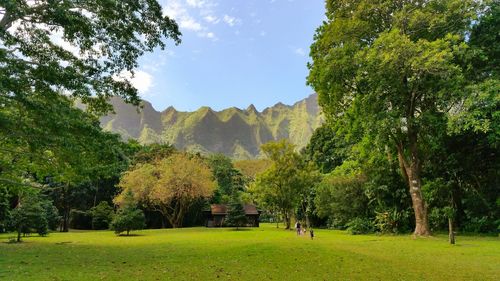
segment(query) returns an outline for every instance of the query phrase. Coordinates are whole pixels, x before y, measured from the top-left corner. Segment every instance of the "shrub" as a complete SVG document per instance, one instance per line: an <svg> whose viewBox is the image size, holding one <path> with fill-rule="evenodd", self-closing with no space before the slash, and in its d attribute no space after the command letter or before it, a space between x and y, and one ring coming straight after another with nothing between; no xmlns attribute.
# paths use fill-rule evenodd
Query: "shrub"
<svg viewBox="0 0 500 281"><path fill-rule="evenodd" d="M400 230L403 228L400 226L404 225L407 220L409 215L408 212L403 211L399 212L395 209L390 210L383 212L376 212L375 223L377 230L383 233L398 233L398 230Z"/></svg>
<svg viewBox="0 0 500 281"><path fill-rule="evenodd" d="M490 218L486 216L482 216L484 217L472 217L464 224L463 229L464 232L473 233L490 233L495 232L495 228L497 228L497 225L495 225L497 222Z"/></svg>
<svg viewBox="0 0 500 281"><path fill-rule="evenodd" d="M361 234L373 233L375 229L375 227L374 223L370 220L366 218L359 218L359 217L352 220L348 223L347 224L347 229L350 233L354 235Z"/></svg>
<svg viewBox="0 0 500 281"><path fill-rule="evenodd" d="M113 209L106 201L101 201L98 205L92 208L91 207L90 213L92 217L92 229L97 230L101 230L110 228L109 227L109 225L112 219Z"/></svg>
<svg viewBox="0 0 500 281"><path fill-rule="evenodd" d="M133 193L129 190L125 195L121 205L113 219L110 225L110 228L115 231L116 235L126 231L126 235L128 236L131 230L136 230L141 229L145 227L145 218L143 210L138 209L133 197Z"/></svg>

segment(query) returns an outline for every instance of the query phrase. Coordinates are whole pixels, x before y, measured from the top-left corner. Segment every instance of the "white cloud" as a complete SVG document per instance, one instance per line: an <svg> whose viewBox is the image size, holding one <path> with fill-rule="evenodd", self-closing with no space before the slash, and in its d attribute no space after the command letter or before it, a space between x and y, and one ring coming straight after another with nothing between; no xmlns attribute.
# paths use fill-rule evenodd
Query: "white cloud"
<svg viewBox="0 0 500 281"><path fill-rule="evenodd" d="M212 13L212 8L217 5L214 1L208 0L186 0L185 2L180 0L167 0L166 4L163 9L164 14L177 21L182 32L183 31L194 31L198 36L214 40L218 40L213 32L209 30L208 26L203 24L209 23L214 24L218 23L220 19ZM200 17L198 18L192 15L196 14ZM201 16L205 16L202 19Z"/></svg>
<svg viewBox="0 0 500 281"><path fill-rule="evenodd" d="M149 91L153 85L153 76L150 74L144 71L140 70L135 70L133 76L131 72L127 71L122 71L119 75L115 76L115 80L122 81L126 80L128 81L138 90L139 94L143 97L152 95L149 92Z"/></svg>
<svg viewBox="0 0 500 281"><path fill-rule="evenodd" d="M232 27L233 26L241 22L241 20L237 18L230 16L226 14L226 15L223 16L223 21L228 24L228 25Z"/></svg>
<svg viewBox="0 0 500 281"><path fill-rule="evenodd" d="M209 23L216 24L221 20L217 17L213 15L208 15L204 17L204 20Z"/></svg>
<svg viewBox="0 0 500 281"><path fill-rule="evenodd" d="M306 54L305 50L302 48L296 48L295 50L294 48L294 53L300 56L305 56Z"/></svg>
<svg viewBox="0 0 500 281"><path fill-rule="evenodd" d="M205 6L208 2L209 1L199 0L186 0L187 4L192 7L201 8Z"/></svg>
<svg viewBox="0 0 500 281"><path fill-rule="evenodd" d="M203 28L201 24L194 19L190 17L185 17L187 18L184 18L179 21L179 25L181 29L185 29L193 31L201 31Z"/></svg>
<svg viewBox="0 0 500 281"><path fill-rule="evenodd" d="M218 39L214 33L212 32L200 32L199 31L198 36L205 38L211 39L213 41L217 41Z"/></svg>
<svg viewBox="0 0 500 281"><path fill-rule="evenodd" d="M260 33L260 37L261 36L263 37L267 35L267 32L265 31L261 31Z"/></svg>
<svg viewBox="0 0 500 281"><path fill-rule="evenodd" d="M173 19L177 20L187 15L187 9L177 0L169 0L164 7L163 10L164 15L165 15Z"/></svg>

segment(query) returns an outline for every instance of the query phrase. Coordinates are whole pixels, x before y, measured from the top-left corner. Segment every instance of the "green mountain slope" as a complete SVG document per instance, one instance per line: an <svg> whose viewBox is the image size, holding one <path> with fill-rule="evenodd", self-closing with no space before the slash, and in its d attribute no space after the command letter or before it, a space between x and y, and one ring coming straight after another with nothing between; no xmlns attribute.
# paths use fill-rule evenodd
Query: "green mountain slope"
<svg viewBox="0 0 500 281"><path fill-rule="evenodd" d="M149 102L144 101L141 110L127 104L118 98L114 98L110 101L114 107L115 113L101 118L101 125L107 130L119 133L124 139L133 138L144 144L157 142L172 143L178 148L201 153L221 153L236 159L250 159L259 157L261 145L267 142L286 138L301 148L307 144L313 132L323 121L317 102L317 96L315 94L290 106L279 103L260 112L252 105L244 110L232 107L218 112L208 107L203 107L193 112L182 112L170 107L162 112L156 111Z"/></svg>

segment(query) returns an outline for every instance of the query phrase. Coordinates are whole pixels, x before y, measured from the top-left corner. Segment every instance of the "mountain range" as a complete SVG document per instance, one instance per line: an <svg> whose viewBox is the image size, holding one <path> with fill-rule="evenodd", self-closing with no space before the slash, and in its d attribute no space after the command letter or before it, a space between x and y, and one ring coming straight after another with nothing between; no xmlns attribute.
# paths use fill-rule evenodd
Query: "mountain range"
<svg viewBox="0 0 500 281"><path fill-rule="evenodd" d="M160 112L156 111L149 102L144 100L140 109L128 104L116 97L109 100L114 108L114 113L100 118L102 127L106 130L118 133L125 139L133 138L143 144L158 143L170 143L179 149L203 153L222 153L234 159L252 159L261 156L260 146L268 142L287 138L299 148L304 147L308 142L314 130L322 124L323 118L317 100L318 95L314 94L292 105L278 103L259 112L252 104L246 110L233 107L219 111L215 111L208 107L202 107L192 112L179 111L172 107Z"/></svg>

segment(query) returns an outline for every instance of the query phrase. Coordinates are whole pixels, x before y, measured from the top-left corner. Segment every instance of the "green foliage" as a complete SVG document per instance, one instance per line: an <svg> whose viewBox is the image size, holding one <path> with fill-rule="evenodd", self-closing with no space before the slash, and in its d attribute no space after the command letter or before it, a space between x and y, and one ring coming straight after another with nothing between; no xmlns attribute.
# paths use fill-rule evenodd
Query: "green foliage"
<svg viewBox="0 0 500 281"><path fill-rule="evenodd" d="M127 236L129 235L130 231L143 229L145 226L145 219L144 212L137 208L137 203L136 203L132 192L128 191L125 195L123 201L113 219L110 225L111 230L114 230L117 235L125 231Z"/></svg>
<svg viewBox="0 0 500 281"><path fill-rule="evenodd" d="M398 233L401 228L401 224L409 220L409 213L403 211L401 212L396 209L392 209L384 212L377 212L374 220L374 224L377 230L382 233Z"/></svg>
<svg viewBox="0 0 500 281"><path fill-rule="evenodd" d="M52 202L48 200L45 200L41 202L45 211L46 219L47 219L48 227L51 230L56 230L60 225L62 217L59 214L59 213L58 209L54 206Z"/></svg>
<svg viewBox="0 0 500 281"><path fill-rule="evenodd" d="M317 188L315 202L317 214L321 217L327 217L330 222L330 227L344 229L351 220L360 217L366 218L369 214L369 210L368 206L369 200L365 193L364 184L366 180L362 174L356 173L346 175L339 175L333 174L326 176Z"/></svg>
<svg viewBox="0 0 500 281"><path fill-rule="evenodd" d="M375 226L372 220L367 218L361 218L357 217L350 221L346 224L348 232L352 234L353 235L364 234L373 233L375 230Z"/></svg>
<svg viewBox="0 0 500 281"><path fill-rule="evenodd" d="M344 138L338 136L333 128L327 123L326 123L314 131L309 143L307 145L302 151L308 161L315 163L322 173L329 173L336 167L342 164L342 163L347 157L349 149Z"/></svg>
<svg viewBox="0 0 500 281"><path fill-rule="evenodd" d="M73 188L88 183L101 183L120 174L128 165L128 148L122 143L118 135L103 132L99 125L97 114L108 112L112 108L106 103L109 97L118 95L128 102L138 106L140 99L136 90L130 83L138 58L146 52L165 47L165 39L170 38L179 43L180 33L175 22L164 15L158 1L50 1L3 1L0 5L2 16L0 23L0 110L0 182L25 188L38 183L49 184L53 198L63 217L63 230L67 231L70 209L88 197L88 193L80 200L71 200L75 193ZM76 100L87 105L88 114L75 107ZM96 190L94 199L100 194ZM78 206L86 209L90 205Z"/></svg>
<svg viewBox="0 0 500 281"><path fill-rule="evenodd" d="M10 196L8 191L6 187L0 184L0 233L5 232L6 230L8 220L9 216L10 206L9 202Z"/></svg>
<svg viewBox="0 0 500 281"><path fill-rule="evenodd" d="M112 219L113 212L113 208L105 201L101 201L98 205L90 209L90 213L92 217L92 229L98 230L107 229L109 228L109 225Z"/></svg>
<svg viewBox="0 0 500 281"><path fill-rule="evenodd" d="M131 148L136 152L133 155L133 164L138 164L151 163L168 157L176 152L176 148L169 144L154 144L146 145L142 146L134 141L129 141L129 146L135 148Z"/></svg>
<svg viewBox="0 0 500 281"><path fill-rule="evenodd" d="M170 157L151 163L139 164L130 168L123 176L120 182L120 187L124 189L114 200L118 206L124 199L126 194L130 191L134 194L136 200L150 210L157 211L161 213L168 221L172 227L181 227L185 216L191 206L201 199L206 199L212 197L215 187L215 183L213 179L211 170L202 158L196 155L192 155L185 153L174 153Z"/></svg>
<svg viewBox="0 0 500 281"><path fill-rule="evenodd" d="M264 172L258 175L255 182L252 186L252 191L255 195L258 202L272 213L281 215L284 219L287 228L290 228L291 218L295 210L299 207L302 202L309 200L312 189L318 180L319 175L313 168L305 163L299 154L295 150L294 145L285 140L277 142L271 142L262 146L262 150L272 162L272 165Z"/></svg>
<svg viewBox="0 0 500 281"><path fill-rule="evenodd" d="M35 192L26 193L21 196L18 204L10 213L10 217L9 224L11 229L17 232L17 242L21 242L21 234L28 234L34 231L41 236L47 235L49 228L49 224L46 209L50 204L43 201L41 197Z"/></svg>
<svg viewBox="0 0 500 281"><path fill-rule="evenodd" d="M34 93L53 94L59 91L67 92L89 104L92 110L102 111L110 108L106 106L106 98L116 94L137 105L140 101L137 91L123 73L136 67L139 56L158 47L165 48L164 39L170 38L179 43L180 34L176 22L163 15L161 5L156 1L141 1L137 0L119 1L43 1L33 3L26 1L9 1L2 4L3 17L0 23L0 59L3 63L0 69L0 76L3 77L2 94L18 99ZM66 49L44 29L46 28L53 32L57 31L63 42L67 42L76 50ZM124 79L114 79L116 75L124 76Z"/></svg>
<svg viewBox="0 0 500 281"><path fill-rule="evenodd" d="M238 230L238 228L246 225L248 221L245 212L243 205L241 201L236 199L232 199L234 200L229 204L228 208L229 206L228 214L226 218L225 223L230 226L235 226Z"/></svg>
<svg viewBox="0 0 500 281"><path fill-rule="evenodd" d="M401 174L406 181L413 205L415 217L415 235L430 235L427 209L422 193L423 175L427 167L421 164L432 155L432 147L439 143L440 133L445 131L449 112L460 108L463 102L472 114L458 113L456 119L480 130L491 130L487 121L495 119L490 113L495 106L494 83L489 82L488 90L469 98L469 72L467 58L471 51L468 35L471 31L479 34L470 37L473 42L493 42L497 35L494 31L490 35L480 34L486 30L494 30L495 21L488 13L480 20L485 20L485 28L479 23L475 32L476 21L489 2L480 3L472 0L418 1L345 1L329 0L327 4L326 20L317 30L311 50L312 62L309 66L310 72L307 82L318 92L320 104L325 112L328 120L340 124L347 138L362 134L362 141L370 143L373 149L384 151L389 157L398 159ZM488 49L484 54L495 54L494 50ZM477 104L474 100L478 96L482 97Z"/></svg>
<svg viewBox="0 0 500 281"><path fill-rule="evenodd" d="M230 198L238 195L239 192L244 191L245 185L245 181L243 176L240 171L235 168L230 158L227 157L222 154L215 154L208 157L208 162L211 169L213 175L217 182L217 188L214 195L213 200L212 198L213 203L228 203Z"/></svg>

